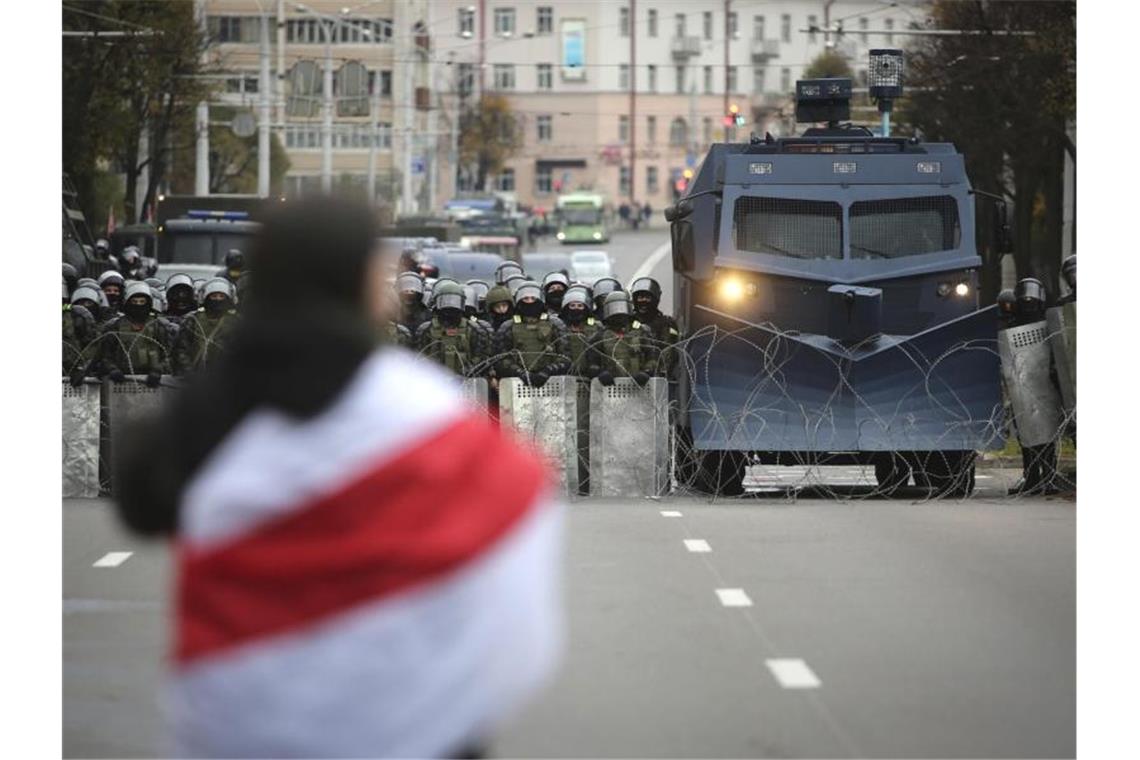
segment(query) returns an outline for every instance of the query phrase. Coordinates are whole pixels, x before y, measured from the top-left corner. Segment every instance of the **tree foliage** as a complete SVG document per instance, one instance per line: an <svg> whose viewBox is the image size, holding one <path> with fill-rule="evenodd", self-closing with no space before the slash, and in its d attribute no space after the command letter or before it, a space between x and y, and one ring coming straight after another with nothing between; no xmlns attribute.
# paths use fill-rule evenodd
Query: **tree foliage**
<svg viewBox="0 0 1140 760"><path fill-rule="evenodd" d="M1057 295L1062 238L1064 153L1069 152L1075 162L1075 147L1067 134L1075 119L1075 2L961 2L938 0L931 5L928 25L937 29L1031 31L1033 36L975 35L922 37L907 53L909 97L903 102L900 120L929 139L953 142L966 158L966 167L975 188L1012 199L1017 277L1036 276L1044 282L1052 295ZM1000 282L1000 261L992 250L984 249L983 297L993 298ZM986 230L989 220L985 214L979 214L979 229ZM979 209L988 211L987 204L979 203Z"/></svg>
<svg viewBox="0 0 1140 760"><path fill-rule="evenodd" d="M474 168L477 188L485 190L488 176L500 173L507 160L522 147L522 134L517 120L506 97L498 94L491 93L483 95L479 102L463 110L460 116L459 158L462 164Z"/></svg>
<svg viewBox="0 0 1140 760"><path fill-rule="evenodd" d="M209 161L210 193L255 194L258 188L258 134L243 138L236 135L228 125L240 109L216 106L211 109L211 121L220 123L209 128ZM191 121L179 126L178 142L191 147L176 154L170 177L171 192L192 195L195 181L195 124ZM277 196L283 193L284 178L292 164L277 135L270 133L270 193Z"/></svg>
<svg viewBox="0 0 1140 760"><path fill-rule="evenodd" d="M833 50L826 50L813 59L805 70L802 79L810 79L840 77L853 79L854 75L845 57Z"/></svg>

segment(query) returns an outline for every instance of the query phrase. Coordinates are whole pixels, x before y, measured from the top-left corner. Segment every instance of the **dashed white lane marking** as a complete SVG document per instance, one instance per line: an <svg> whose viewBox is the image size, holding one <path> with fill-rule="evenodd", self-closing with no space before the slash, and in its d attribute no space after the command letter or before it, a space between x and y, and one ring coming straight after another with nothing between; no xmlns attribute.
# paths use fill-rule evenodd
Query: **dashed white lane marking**
<svg viewBox="0 0 1140 760"><path fill-rule="evenodd" d="M630 279L631 283L638 278L650 276L652 272L664 257L671 252L672 248L671 240L668 240L650 254Z"/></svg>
<svg viewBox="0 0 1140 760"><path fill-rule="evenodd" d="M977 479L991 479L992 477L993 476L985 475L975 475L976 480Z"/></svg>
<svg viewBox="0 0 1140 760"><path fill-rule="evenodd" d="M784 689L811 689L818 688L822 683L802 659L767 659L766 664L772 674Z"/></svg>
<svg viewBox="0 0 1140 760"><path fill-rule="evenodd" d="M134 552L109 552L93 564L93 567L116 567L124 563Z"/></svg>
<svg viewBox="0 0 1140 760"><path fill-rule="evenodd" d="M687 550L694 553L706 553L711 552L711 548L706 540L698 539L685 539L684 544Z"/></svg>
<svg viewBox="0 0 1140 760"><path fill-rule="evenodd" d="M666 517L682 517L682 513L680 511L672 510L661 510L660 512L661 516Z"/></svg>
<svg viewBox="0 0 1140 760"><path fill-rule="evenodd" d="M724 589L716 589L716 593L722 604L727 607L748 607L752 606L752 602L743 589L735 588L728 588Z"/></svg>

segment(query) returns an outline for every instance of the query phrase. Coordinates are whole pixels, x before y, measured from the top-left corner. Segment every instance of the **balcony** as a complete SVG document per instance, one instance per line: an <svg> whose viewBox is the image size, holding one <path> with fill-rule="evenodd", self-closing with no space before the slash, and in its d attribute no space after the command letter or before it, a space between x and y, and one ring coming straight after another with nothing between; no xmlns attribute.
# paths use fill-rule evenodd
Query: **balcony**
<svg viewBox="0 0 1140 760"><path fill-rule="evenodd" d="M777 39L753 39L751 42L751 57L754 62L765 62L773 58L779 57L780 49L780 41Z"/></svg>
<svg viewBox="0 0 1140 760"><path fill-rule="evenodd" d="M672 38L672 56L674 60L685 61L690 58L699 55L701 51L701 41L699 37L695 36L686 36Z"/></svg>

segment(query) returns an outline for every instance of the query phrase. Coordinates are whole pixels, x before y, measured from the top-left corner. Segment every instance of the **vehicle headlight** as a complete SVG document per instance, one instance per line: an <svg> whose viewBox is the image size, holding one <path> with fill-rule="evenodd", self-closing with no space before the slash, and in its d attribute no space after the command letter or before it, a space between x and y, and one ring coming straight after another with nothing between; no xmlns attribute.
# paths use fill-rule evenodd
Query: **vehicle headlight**
<svg viewBox="0 0 1140 760"><path fill-rule="evenodd" d="M734 277L728 277L719 281L718 288L718 292L721 299L730 303L738 301L745 295L745 286L741 279Z"/></svg>
<svg viewBox="0 0 1140 760"><path fill-rule="evenodd" d="M955 290L955 294L960 297L967 297L970 293L970 287L968 283L964 282L961 282L956 285Z"/></svg>
<svg viewBox="0 0 1140 760"><path fill-rule="evenodd" d="M602 236L600 232L595 231L593 234L593 238L596 240L600 240Z"/></svg>
<svg viewBox="0 0 1140 760"><path fill-rule="evenodd" d="M556 234L556 238L559 240L564 240L565 238L565 233L560 231Z"/></svg>

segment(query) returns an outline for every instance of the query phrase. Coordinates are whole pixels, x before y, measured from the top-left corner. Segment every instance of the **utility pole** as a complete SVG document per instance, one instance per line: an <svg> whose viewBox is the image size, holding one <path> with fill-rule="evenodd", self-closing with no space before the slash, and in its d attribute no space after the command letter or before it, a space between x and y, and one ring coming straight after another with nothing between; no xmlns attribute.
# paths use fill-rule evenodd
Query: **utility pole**
<svg viewBox="0 0 1140 760"><path fill-rule="evenodd" d="M322 191L326 196L332 193L332 131L333 91L332 32L325 20L318 19L321 28L325 38L325 60L323 82L322 115L322 170L321 177Z"/></svg>
<svg viewBox="0 0 1140 760"><path fill-rule="evenodd" d="M279 85L275 90L275 112L274 122L283 128L286 120L284 89L280 84L285 79L285 50L287 38L286 33L285 6L285 0L277 0L276 25L276 43L277 47L276 74L276 81Z"/></svg>
<svg viewBox="0 0 1140 760"><path fill-rule="evenodd" d="M637 68L636 60L636 0L630 0L629 21L630 45L629 109L630 149L630 164L629 193L631 205L635 203L636 187L636 175L635 171L636 161L636 75Z"/></svg>
<svg viewBox="0 0 1140 760"><path fill-rule="evenodd" d="M260 15L260 31L261 35L260 52L259 91L258 175L258 195L263 198L268 197L270 192L270 104L272 93L272 87L270 74L269 26L267 14Z"/></svg>
<svg viewBox="0 0 1140 760"><path fill-rule="evenodd" d="M377 145L379 136L378 119L380 107L380 80L379 71L373 81L373 103L370 109L371 114L371 139L370 143L367 184L367 193L370 205L375 207L376 201L376 179Z"/></svg>
<svg viewBox="0 0 1140 760"><path fill-rule="evenodd" d="M729 87L729 72L730 54L729 45L730 41L729 32L729 12L731 0L724 0L724 91L722 113L727 114L729 111L729 102L730 98ZM726 142L733 142L735 139L735 125L726 128Z"/></svg>
<svg viewBox="0 0 1140 760"><path fill-rule="evenodd" d="M402 124L400 142L402 147L400 164L401 170L401 195L399 207L403 214L411 214L413 207L411 167L413 146L412 121L413 116L412 77L414 46L407 45L411 28L407 16L408 4L399 2L394 5L394 18L396 27L395 52L396 60L401 62L401 81L399 103Z"/></svg>
<svg viewBox="0 0 1140 760"><path fill-rule="evenodd" d="M195 162L195 196L205 196L209 194L209 107L207 101L203 100L197 104L195 122L196 145ZM196 19L204 36L207 32L204 0L197 0L195 6ZM203 51L203 59L206 57Z"/></svg>
<svg viewBox="0 0 1140 760"><path fill-rule="evenodd" d="M486 38L485 31L486 7L486 0L480 0L478 12L479 18L478 73L477 79L478 83L478 102L481 104L485 86L484 80L485 58L485 42Z"/></svg>

